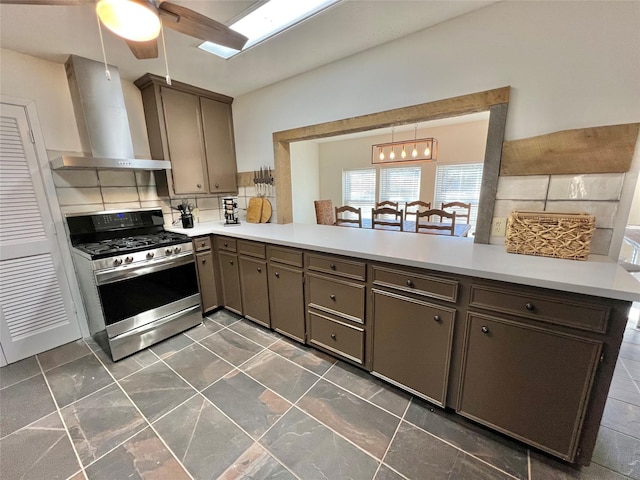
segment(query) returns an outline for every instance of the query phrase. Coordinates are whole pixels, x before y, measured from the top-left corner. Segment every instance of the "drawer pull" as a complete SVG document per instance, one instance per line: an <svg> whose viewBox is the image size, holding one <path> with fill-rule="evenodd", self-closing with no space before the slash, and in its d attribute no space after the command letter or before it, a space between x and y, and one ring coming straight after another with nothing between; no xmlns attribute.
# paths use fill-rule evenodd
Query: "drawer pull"
<svg viewBox="0 0 640 480"><path fill-rule="evenodd" d="M531 311L535 310L535 306L531 303L526 303L525 305L525 309L529 311Z"/></svg>
<svg viewBox="0 0 640 480"><path fill-rule="evenodd" d="M205 247L206 243L205 242L201 242L201 247Z"/></svg>
<svg viewBox="0 0 640 480"><path fill-rule="evenodd" d="M414 286L413 282L409 279L410 280L407 280L406 284L408 285L406 286L412 287Z"/></svg>
<svg viewBox="0 0 640 480"><path fill-rule="evenodd" d="M279 272L275 272L274 274L276 278L279 278L280 274L279 276Z"/></svg>
<svg viewBox="0 0 640 480"><path fill-rule="evenodd" d="M228 243L226 242L224 242L224 247L228 247Z"/></svg>
<svg viewBox="0 0 640 480"><path fill-rule="evenodd" d="M205 264L206 262L206 258L202 258L202 264Z"/></svg>
<svg viewBox="0 0 640 480"><path fill-rule="evenodd" d="M334 301L336 300L336 296L333 294L331 294L330 297L330 299Z"/></svg>
<svg viewBox="0 0 640 480"><path fill-rule="evenodd" d="M257 272L260 273L261 273L261 268L259 267L257 267Z"/></svg>
<svg viewBox="0 0 640 480"><path fill-rule="evenodd" d="M486 326L482 326L481 329L482 333L487 334L489 333L489 328Z"/></svg>
<svg viewBox="0 0 640 480"><path fill-rule="evenodd" d="M334 264L330 264L330 269L335 270L336 270L336 265Z"/></svg>
<svg viewBox="0 0 640 480"><path fill-rule="evenodd" d="M335 339L337 338L335 333L331 333L331 335L330 335L333 340L337 340Z"/></svg>
<svg viewBox="0 0 640 480"><path fill-rule="evenodd" d="M441 317L439 315L435 315L434 317L434 321L439 322L441 322Z"/></svg>

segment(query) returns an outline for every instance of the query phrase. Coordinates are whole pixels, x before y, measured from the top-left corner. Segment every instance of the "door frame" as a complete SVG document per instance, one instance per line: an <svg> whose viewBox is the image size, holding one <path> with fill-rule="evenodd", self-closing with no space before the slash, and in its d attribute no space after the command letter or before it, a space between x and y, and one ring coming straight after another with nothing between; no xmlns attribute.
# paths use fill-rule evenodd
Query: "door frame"
<svg viewBox="0 0 640 480"><path fill-rule="evenodd" d="M47 203L53 220L57 244L59 248L65 276L76 312L76 318L82 338L90 336L87 319L71 255L71 247L69 242L64 220L58 200L42 131L34 100L0 94L0 104L14 105L24 108L27 119L33 136L34 148L40 170Z"/></svg>

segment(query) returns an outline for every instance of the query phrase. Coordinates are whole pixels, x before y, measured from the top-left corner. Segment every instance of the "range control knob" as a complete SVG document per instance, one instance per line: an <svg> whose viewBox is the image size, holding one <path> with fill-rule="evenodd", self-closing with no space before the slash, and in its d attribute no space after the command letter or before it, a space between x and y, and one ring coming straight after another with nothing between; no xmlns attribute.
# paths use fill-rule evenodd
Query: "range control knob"
<svg viewBox="0 0 640 480"><path fill-rule="evenodd" d="M153 252L148 252L146 255L147 259L152 259L155 255L155 253Z"/></svg>
<svg viewBox="0 0 640 480"><path fill-rule="evenodd" d="M127 256L124 261L127 263L130 263L134 261L133 257L129 256Z"/></svg>
<svg viewBox="0 0 640 480"><path fill-rule="evenodd" d="M170 248L166 248L165 250L165 254L167 255L171 255L173 252L174 251Z"/></svg>
<svg viewBox="0 0 640 480"><path fill-rule="evenodd" d="M120 258L115 258L113 262L114 265L117 266L121 265L123 262L124 261Z"/></svg>
<svg viewBox="0 0 640 480"><path fill-rule="evenodd" d="M179 246L176 246L174 249L174 253L176 253L176 254L181 252L182 250L183 249Z"/></svg>

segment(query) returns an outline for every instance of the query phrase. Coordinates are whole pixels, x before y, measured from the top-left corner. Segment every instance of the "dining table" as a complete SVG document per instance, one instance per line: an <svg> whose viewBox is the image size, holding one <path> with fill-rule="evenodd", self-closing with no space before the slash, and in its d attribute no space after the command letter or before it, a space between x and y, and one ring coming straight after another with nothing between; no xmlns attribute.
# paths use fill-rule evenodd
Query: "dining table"
<svg viewBox="0 0 640 480"><path fill-rule="evenodd" d="M445 226L449 226L449 223L437 222L420 222L420 229L418 233L450 236L450 231L437 229L433 227ZM471 224L456 224L454 227L454 236L461 237L467 237L471 229ZM415 221L405 220L403 223L403 232L415 233ZM397 226L387 226L378 224L375 229L400 231ZM362 228L371 228L371 218L362 218ZM347 225L341 225L349 228L353 228L353 225Z"/></svg>

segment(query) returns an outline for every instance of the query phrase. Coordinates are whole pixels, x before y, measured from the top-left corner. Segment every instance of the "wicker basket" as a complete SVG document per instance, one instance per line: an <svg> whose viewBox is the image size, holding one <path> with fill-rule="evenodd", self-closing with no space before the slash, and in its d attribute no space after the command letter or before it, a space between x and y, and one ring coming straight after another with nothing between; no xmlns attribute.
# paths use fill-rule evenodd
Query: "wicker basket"
<svg viewBox="0 0 640 480"><path fill-rule="evenodd" d="M505 244L507 252L578 260L587 260L590 249L590 242L595 230L595 216L583 213L520 212L513 211L509 217L506 232L506 240Z"/></svg>

